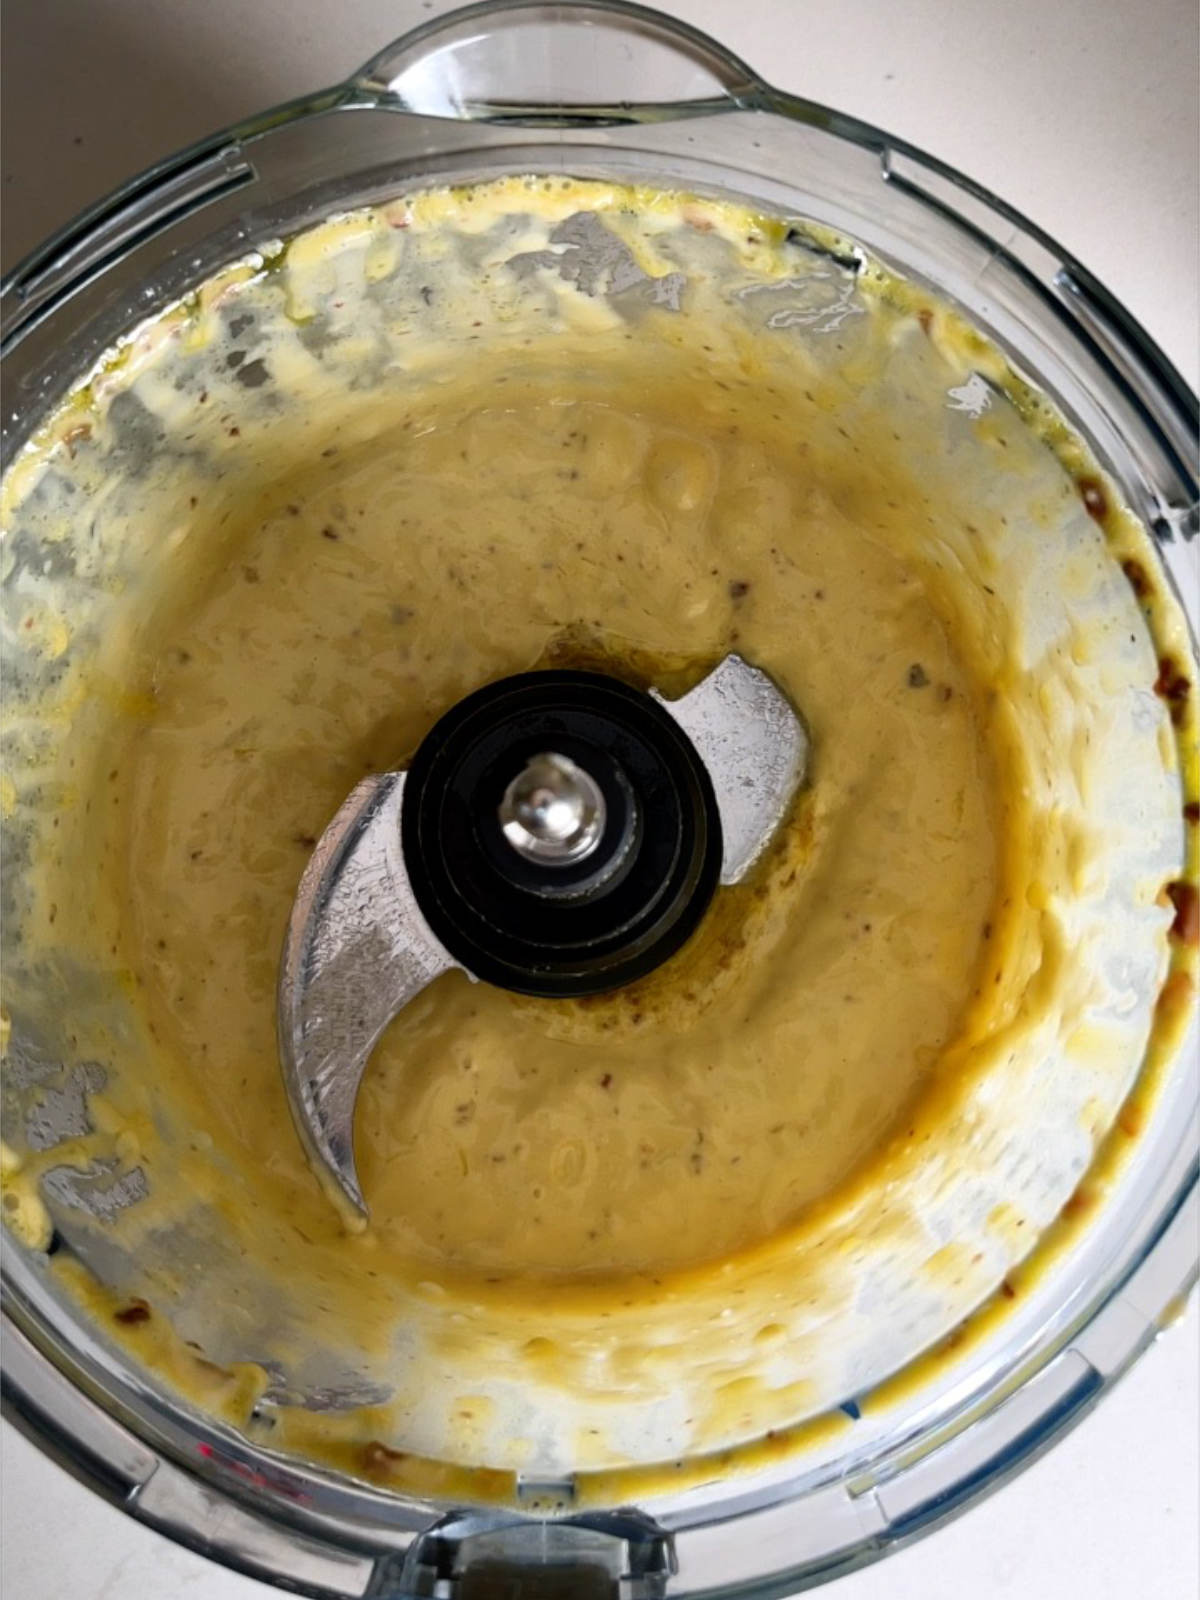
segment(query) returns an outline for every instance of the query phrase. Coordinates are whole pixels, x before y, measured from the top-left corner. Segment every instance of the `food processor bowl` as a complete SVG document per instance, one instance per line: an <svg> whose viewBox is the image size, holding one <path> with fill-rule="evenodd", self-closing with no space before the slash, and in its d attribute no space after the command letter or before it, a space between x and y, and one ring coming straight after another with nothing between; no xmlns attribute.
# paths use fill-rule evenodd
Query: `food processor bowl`
<svg viewBox="0 0 1200 1600"><path fill-rule="evenodd" d="M652 1446L595 1484L546 1460L515 1476L511 1502L487 1504L464 1478L441 1493L404 1494L275 1449L181 1400L79 1311L51 1263L64 1236L100 1280L119 1263L104 1253L105 1208L137 1200L135 1173L100 1173L46 1198L56 1222L72 1207L89 1211L89 1227L40 1239L5 1229L6 1400L13 1418L83 1481L159 1531L296 1592L333 1597L484 1594L538 1571L581 1595L768 1595L814 1586L927 1531L1017 1471L1083 1414L1173 1318L1196 1275L1198 1085L1195 1019L1180 1008L1131 1084L1121 1077L1095 1153L1046 1147L1046 1174L1010 1167L1049 1210L1016 1294L1009 1277L939 1299L923 1322L884 1275L870 1281L877 1303L855 1306L857 1332L830 1358L818 1409L795 1432L742 1455L728 1440L674 1486L647 1488ZM780 329L833 328L852 305L856 274L879 270L948 306L985 337L949 406L947 428L1003 405L1068 460L1079 442L1084 525L1097 520L1095 462L1157 546L1157 570L1137 577L1182 600L1194 630L1197 575L1196 403L1168 362L1096 281L1037 229L944 165L866 125L774 90L704 35L635 5L514 3L478 5L431 22L381 52L350 81L222 133L137 179L50 241L2 285L6 468L107 351L235 260L256 259L316 222L430 188L515 175L615 182L741 203L789 222L805 254ZM1122 774L1096 764L1090 803L1132 816L1136 840L1112 878L1127 887L1153 868L1195 878L1196 840L1178 815L1196 788L1193 710L1181 712L1179 757ZM60 1085L35 1040L9 1053L9 1088L29 1142L28 1092L36 1091L47 1144L67 1139L90 1084ZM1121 942L1133 928L1102 884L1088 914L1109 926L1108 958L1130 995L1121 1026L1144 1040L1163 972L1122 967ZM379 1398L332 1365L311 1375L299 1404L314 1410L372 1406ZM11 552L3 577L15 596L23 573L54 583L74 575L43 549ZM940 1226L951 1239L961 1192L947 1188ZM1066 570L1051 548L1035 578L1052 586ZM1100 604L1136 614L1133 595L1104 588ZM776 308L744 296L762 326ZM880 1314L892 1293L911 1321ZM28 669L16 641L9 650L16 679Z"/></svg>

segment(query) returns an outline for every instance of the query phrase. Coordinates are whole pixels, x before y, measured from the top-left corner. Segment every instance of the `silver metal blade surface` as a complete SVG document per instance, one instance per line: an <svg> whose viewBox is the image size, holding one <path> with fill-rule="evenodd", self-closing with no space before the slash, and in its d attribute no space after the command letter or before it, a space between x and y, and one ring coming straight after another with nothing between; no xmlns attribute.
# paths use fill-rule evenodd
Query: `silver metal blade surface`
<svg viewBox="0 0 1200 1600"><path fill-rule="evenodd" d="M689 693L671 702L652 690L652 695L688 734L708 772L714 788L723 832L723 850L720 882L726 886L740 881L768 843L805 777L809 748L807 731L790 702L767 674L732 653Z"/></svg>
<svg viewBox="0 0 1200 1600"><path fill-rule="evenodd" d="M278 992L278 1030L285 1085L296 1125L317 1173L334 1180L341 1194L359 1211L366 1211L353 1151L354 1112L360 1082L372 1049L395 1014L437 976L457 965L432 934L412 893L401 850L400 817L405 773L391 773L365 780L356 787L319 841L301 882L288 927Z"/></svg>

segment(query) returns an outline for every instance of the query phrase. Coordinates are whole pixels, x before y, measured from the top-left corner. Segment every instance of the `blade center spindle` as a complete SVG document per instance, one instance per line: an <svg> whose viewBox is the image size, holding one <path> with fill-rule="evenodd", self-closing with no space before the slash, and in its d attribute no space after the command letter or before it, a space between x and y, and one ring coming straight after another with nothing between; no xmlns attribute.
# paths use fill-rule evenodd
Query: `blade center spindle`
<svg viewBox="0 0 1200 1600"><path fill-rule="evenodd" d="M499 810L502 832L513 849L525 859L551 865L566 865L584 860L596 850L605 829L606 809L603 793L593 778L571 759L551 751L533 756L506 788Z"/></svg>

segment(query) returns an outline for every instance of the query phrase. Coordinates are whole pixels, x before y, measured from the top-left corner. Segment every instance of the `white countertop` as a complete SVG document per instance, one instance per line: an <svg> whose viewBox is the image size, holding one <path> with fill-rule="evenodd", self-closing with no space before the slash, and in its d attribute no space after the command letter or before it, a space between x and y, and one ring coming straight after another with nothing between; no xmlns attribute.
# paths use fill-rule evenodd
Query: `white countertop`
<svg viewBox="0 0 1200 1600"><path fill-rule="evenodd" d="M1194 386L1200 369L1196 284L1200 205L1196 71L1200 24L1194 0L1006 0L847 0L828 8L803 0L660 0L664 7L712 33L780 86L863 117L935 153L1017 206L1089 266L1146 326ZM158 157L228 122L344 76L386 41L450 5L425 0L7 0L3 44L3 260L6 268L73 213ZM1200 1592L1200 1318L1192 1310L1071 1435L1009 1486L932 1537L830 1587L838 1600L1185 1600ZM3 1430L1 1590L7 1600L249 1600L275 1591L215 1567L151 1533L88 1494L6 1425Z"/></svg>

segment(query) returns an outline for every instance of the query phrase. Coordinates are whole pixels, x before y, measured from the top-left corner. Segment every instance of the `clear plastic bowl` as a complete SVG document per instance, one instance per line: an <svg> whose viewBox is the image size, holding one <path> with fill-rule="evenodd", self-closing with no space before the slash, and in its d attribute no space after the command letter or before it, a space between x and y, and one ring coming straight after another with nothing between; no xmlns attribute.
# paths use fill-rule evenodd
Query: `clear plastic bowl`
<svg viewBox="0 0 1200 1600"><path fill-rule="evenodd" d="M476 6L430 23L382 51L351 80L220 134L134 180L28 258L2 285L6 461L78 377L118 336L257 243L294 232L326 215L425 184L527 171L623 179L742 198L827 225L956 304L1056 406L1088 444L1158 542L1164 569L1195 621L1198 509L1195 400L1160 351L1090 275L1038 230L957 173L871 127L775 90L703 34L631 5L515 3ZM505 1593L506 1574L549 1565L567 1593L606 1595L783 1595L843 1573L930 1529L1020 1469L1085 1412L1174 1316L1197 1271L1198 1091L1195 1022L1134 1155L1102 1208L1018 1306L948 1360L867 1409L851 1433L766 1477L731 1480L636 1508L557 1519L412 1502L273 1456L171 1400L89 1332L53 1288L40 1257L4 1240L5 1392L11 1416L82 1480L151 1526L232 1565L302 1593L353 1597Z"/></svg>

